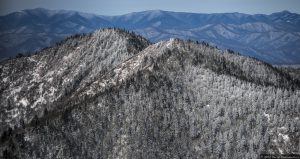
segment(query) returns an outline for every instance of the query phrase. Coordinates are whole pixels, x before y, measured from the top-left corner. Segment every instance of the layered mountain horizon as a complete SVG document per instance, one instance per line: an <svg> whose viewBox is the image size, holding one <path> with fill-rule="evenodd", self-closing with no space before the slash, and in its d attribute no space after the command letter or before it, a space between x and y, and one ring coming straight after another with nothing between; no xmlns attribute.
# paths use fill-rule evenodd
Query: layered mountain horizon
<svg viewBox="0 0 300 159"><path fill-rule="evenodd" d="M75 34L92 32L99 28L114 27L123 28L132 31L143 36L152 42L156 42L173 38L189 39L197 41L204 41L212 45L225 49L230 49L239 52L244 55L256 58L272 64L300 64L300 50L299 46L300 42L300 15L286 11L275 13L269 15L261 14L252 15L240 13L222 13L210 14L190 13L155 10L137 12L116 16L106 16L62 10L49 10L38 8L39 9L26 10L9 14L5 16L0 16L0 58L4 59L9 57L13 57L19 53L32 53L45 47L49 47L68 36Z"/></svg>

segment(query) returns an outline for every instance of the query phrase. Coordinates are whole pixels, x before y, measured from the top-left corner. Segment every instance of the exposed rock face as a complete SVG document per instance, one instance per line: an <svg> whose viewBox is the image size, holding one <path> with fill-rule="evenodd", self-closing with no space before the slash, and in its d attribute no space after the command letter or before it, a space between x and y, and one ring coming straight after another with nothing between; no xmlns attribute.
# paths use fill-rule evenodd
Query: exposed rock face
<svg viewBox="0 0 300 159"><path fill-rule="evenodd" d="M6 130L1 137L0 153L1 157L16 158L221 158L257 158L261 152L275 153L299 153L300 122L299 117L300 94L298 81L291 78L288 74L260 61L217 49L204 43L199 44L189 41L174 39L150 45L148 41L136 35L113 29L105 29L89 35L69 38L56 47L47 49L37 55L15 59L1 63L1 126L1 130ZM16 128L7 129L8 125L12 126L16 125Z"/></svg>

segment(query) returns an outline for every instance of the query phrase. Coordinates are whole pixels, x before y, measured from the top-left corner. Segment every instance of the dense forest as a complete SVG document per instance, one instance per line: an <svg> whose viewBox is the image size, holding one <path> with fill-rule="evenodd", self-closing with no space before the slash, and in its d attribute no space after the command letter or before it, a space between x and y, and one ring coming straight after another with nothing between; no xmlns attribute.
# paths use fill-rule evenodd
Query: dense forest
<svg viewBox="0 0 300 159"><path fill-rule="evenodd" d="M0 64L1 84L0 96L1 102L1 127L0 157L5 158L258 158L261 153L280 154L299 154L300 144L299 140L300 136L300 97L299 80L283 69L279 69L265 63L252 58L242 56L230 50L220 50L203 42L184 41L177 39L172 39L151 45L148 41L138 35L117 29L103 29L89 35L83 35L69 38L52 48L46 49L37 55L9 60ZM44 102L36 102L42 98ZM55 88L52 94L48 92Z"/></svg>

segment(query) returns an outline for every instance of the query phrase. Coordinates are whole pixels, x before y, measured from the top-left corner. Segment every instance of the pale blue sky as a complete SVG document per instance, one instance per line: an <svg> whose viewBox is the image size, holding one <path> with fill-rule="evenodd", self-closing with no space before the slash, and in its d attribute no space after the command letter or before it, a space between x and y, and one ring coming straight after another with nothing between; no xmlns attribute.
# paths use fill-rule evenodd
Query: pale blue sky
<svg viewBox="0 0 300 159"><path fill-rule="evenodd" d="M105 0L107 1L101 0L0 0L0 15L4 15L15 11L19 11L25 9L41 8L52 9L57 9L72 10L103 15L118 15L133 12L158 9L162 10L175 11L187 12L204 13L213 13L236 12L255 14L259 13L268 14L281 11L286 10L297 13L300 13L300 0Z"/></svg>

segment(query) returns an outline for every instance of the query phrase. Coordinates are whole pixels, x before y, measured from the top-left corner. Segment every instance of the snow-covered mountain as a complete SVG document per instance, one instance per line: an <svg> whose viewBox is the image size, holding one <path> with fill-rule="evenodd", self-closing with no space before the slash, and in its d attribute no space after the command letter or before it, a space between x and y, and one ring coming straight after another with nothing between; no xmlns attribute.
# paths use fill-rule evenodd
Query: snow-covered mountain
<svg viewBox="0 0 300 159"><path fill-rule="evenodd" d="M238 13L210 14L204 14L173 12L157 10L138 12L117 16L101 16L71 11L54 11L43 9L33 9L14 13L0 17L0 58L14 57L17 53L24 52L32 52L51 45L69 35L80 33L92 32L96 29L106 27L118 27L133 31L149 39L153 42L175 38L189 39L208 42L219 47L225 48L237 51L245 55L252 56L272 64L300 64L300 15L286 11L276 13L268 15L259 14L253 15Z"/></svg>
<svg viewBox="0 0 300 159"><path fill-rule="evenodd" d="M84 35L76 35L66 39L52 48L43 49L39 54L26 58L18 58L14 60L4 61L0 67L1 78L0 85L1 95L0 100L2 101L0 109L2 113L0 126L4 123L11 126L15 123L19 123L21 119L27 121L34 116L31 115L38 111L42 111L51 103L64 99L64 97L71 95L76 91L100 76L108 70L114 67L121 62L139 52L150 44L147 40L133 34L129 34L116 30L101 30L92 34Z"/></svg>
<svg viewBox="0 0 300 159"><path fill-rule="evenodd" d="M279 154L294 153L299 154L300 121L299 117L300 93L299 79L293 77L283 70L279 70L266 63L225 50L221 50L208 44L178 39L171 39L152 44L145 39L132 33L117 29L103 29L91 34L72 36L52 47L43 50L36 55L7 60L0 63L0 135L0 158L7 158L258 158L261 153L274 153Z"/></svg>

